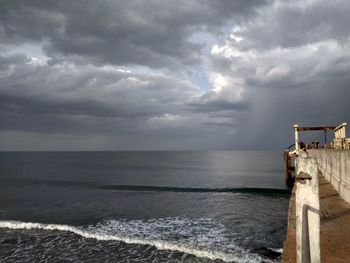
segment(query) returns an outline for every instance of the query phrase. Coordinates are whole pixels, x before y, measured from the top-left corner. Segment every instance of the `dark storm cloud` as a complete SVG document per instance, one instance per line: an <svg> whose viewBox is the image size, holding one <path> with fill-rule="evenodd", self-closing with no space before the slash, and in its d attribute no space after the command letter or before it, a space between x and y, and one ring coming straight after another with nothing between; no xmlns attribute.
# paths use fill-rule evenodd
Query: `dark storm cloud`
<svg viewBox="0 0 350 263"><path fill-rule="evenodd" d="M44 1L5 0L1 2L0 17L0 35L5 43L15 43L19 44L28 41L45 41L45 51L52 59L51 63L58 63L67 59L81 61L87 63L125 65L143 65L151 67L178 67L182 65L192 65L200 61L201 45L192 42L189 37L194 33L206 30L218 30L229 21L253 13L255 7L263 5L265 1L230 1L226 0L216 1L159 1L155 0L145 1L114 1L110 0L92 1Z"/></svg>
<svg viewBox="0 0 350 263"><path fill-rule="evenodd" d="M234 110L238 111L242 111L245 110L248 106L246 101L239 101L231 100L225 96L221 96L221 95L214 91L210 91L206 92L202 95L193 99L187 105L191 106L193 111L213 112L229 110L230 111Z"/></svg>
<svg viewBox="0 0 350 263"><path fill-rule="evenodd" d="M243 29L242 34L246 39L246 44L242 48L270 49L275 47L290 48L331 39L337 40L341 43L347 43L350 31L348 15L350 11L350 2L346 1L306 1L277 1L270 7L260 9L260 15L253 20L251 24Z"/></svg>
<svg viewBox="0 0 350 263"><path fill-rule="evenodd" d="M346 1L281 1L277 0L265 1L198 0L184 1L122 1L102 0L98 1L2 0L0 9L0 149L178 149L250 149L279 148L290 144L293 124L308 125L336 125L340 122L349 121L350 73L350 4ZM198 70L208 80L206 87L199 87L191 82L200 83L191 73Z"/></svg>
<svg viewBox="0 0 350 263"><path fill-rule="evenodd" d="M32 140L35 149L43 149L35 142L40 141L40 137L47 138L46 145L51 145L48 134L54 137L53 141L61 139L61 143L69 148L77 143L71 143L72 135L77 136L77 141L89 145L95 149L138 149L190 149L194 147L206 149L219 144L226 145L218 139L215 143L201 144L202 139L209 140L210 136L217 131L213 124L220 125L227 125L220 130L228 132L233 128L227 124L232 122L233 116L225 117L210 116L201 110L193 111L193 106L189 106L191 100L201 97L204 92L188 81L162 75L137 74L116 68L87 66L71 67L52 66L36 64L32 60L21 55L10 55L14 58L21 57L21 60L11 59L4 56L1 61L11 65L0 72L3 77L0 89L0 132L6 139L0 145L7 147L6 141L14 138L14 134ZM86 136L97 143L99 137L104 143L96 145L85 141ZM89 146L79 145L80 150ZM55 150L63 147L56 145ZM17 138L13 144L17 145Z"/></svg>
<svg viewBox="0 0 350 263"><path fill-rule="evenodd" d="M1 130L10 130L58 132L92 133L97 131L127 127L134 127L152 117L167 114L181 113L183 107L188 99L200 95L201 91L189 82L175 79L170 77L155 75L151 76L129 73L122 70L109 68L98 68L90 66L69 68L63 68L44 65L34 65L30 59L26 59L19 55L11 55L13 56L0 58L1 65L11 64L13 68L4 67L0 74L4 75L0 89Z"/></svg>
<svg viewBox="0 0 350 263"><path fill-rule="evenodd" d="M235 86L234 81L242 83L244 97L249 101L250 109L242 113L243 124L236 134L240 139L239 145L252 145L256 148L264 148L274 145L287 146L292 137L292 127L294 123L310 126L336 125L344 121L349 121L350 104L348 102L350 95L348 71L350 71L350 31L347 25L350 21L346 13L350 6L347 1L275 1L273 5L262 8L257 16L250 20L235 27L230 35L220 44L213 47L211 55L211 68L213 72L220 75L229 85L225 84L225 90L231 90Z"/></svg>
<svg viewBox="0 0 350 263"><path fill-rule="evenodd" d="M8 56L4 56L0 54L0 71L8 70L11 65L15 65L20 63L24 63L28 61L28 59L25 55L21 54L17 54Z"/></svg>

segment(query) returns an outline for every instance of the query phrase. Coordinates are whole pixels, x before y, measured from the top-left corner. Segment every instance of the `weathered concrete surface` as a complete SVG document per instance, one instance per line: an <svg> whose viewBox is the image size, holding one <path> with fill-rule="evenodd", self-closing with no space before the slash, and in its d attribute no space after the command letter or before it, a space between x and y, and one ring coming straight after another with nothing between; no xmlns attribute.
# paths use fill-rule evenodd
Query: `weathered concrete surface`
<svg viewBox="0 0 350 263"><path fill-rule="evenodd" d="M296 170L296 187L295 202L296 218L297 262L304 263L309 262L316 263L320 263L320 208L319 193L318 172L317 163L314 158L298 156Z"/></svg>
<svg viewBox="0 0 350 263"><path fill-rule="evenodd" d="M346 202L342 199L334 188L322 175L320 178L320 194L321 216L321 258L322 262L341 263L346 263L350 262L350 204Z"/></svg>
<svg viewBox="0 0 350 263"><path fill-rule="evenodd" d="M330 263L346 263L350 262L350 204L344 201L339 195L333 186L320 173L319 178L319 191L321 215L321 262ZM284 245L284 249L282 257L282 263L296 263L296 238L295 215L295 197L293 193L290 201L288 223L287 236Z"/></svg>
<svg viewBox="0 0 350 263"><path fill-rule="evenodd" d="M293 188L289 204L288 219L287 234L286 238L284 242L283 249L282 260L281 258L282 263L292 263L296 262L296 219L295 214L296 216L295 207L295 199L296 183Z"/></svg>
<svg viewBox="0 0 350 263"><path fill-rule="evenodd" d="M322 149L312 149L308 150L308 156L315 158L318 164L318 168L325 177L334 187L343 199L349 203L350 203L350 150Z"/></svg>

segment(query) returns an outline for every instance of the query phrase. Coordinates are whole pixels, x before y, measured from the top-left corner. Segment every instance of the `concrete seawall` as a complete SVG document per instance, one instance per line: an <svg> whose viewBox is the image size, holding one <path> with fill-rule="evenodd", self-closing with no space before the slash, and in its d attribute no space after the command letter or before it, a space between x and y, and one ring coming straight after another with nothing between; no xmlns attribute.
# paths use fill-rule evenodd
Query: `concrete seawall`
<svg viewBox="0 0 350 263"><path fill-rule="evenodd" d="M282 262L287 263L297 262L298 263L317 263L321 262L344 263L350 262L350 149L309 149L305 151L301 150L297 151L296 164L296 180L290 202L288 218L288 225L287 236L284 245L284 250L282 258Z"/></svg>
<svg viewBox="0 0 350 263"><path fill-rule="evenodd" d="M339 194L346 202L350 203L350 149L343 150L331 149L311 149L307 151L309 156L315 158L318 164L318 168L324 177L332 184L335 189Z"/></svg>

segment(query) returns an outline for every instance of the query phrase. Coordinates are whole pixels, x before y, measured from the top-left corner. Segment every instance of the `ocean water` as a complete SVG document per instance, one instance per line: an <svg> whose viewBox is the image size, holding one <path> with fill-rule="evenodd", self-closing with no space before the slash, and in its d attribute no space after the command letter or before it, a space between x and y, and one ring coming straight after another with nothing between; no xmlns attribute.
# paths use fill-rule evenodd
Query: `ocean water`
<svg viewBox="0 0 350 263"><path fill-rule="evenodd" d="M288 206L290 193L284 184L283 158L282 152L260 151L217 151L213 152L0 152L0 262L240 262L278 262L278 254L281 250L286 231Z"/></svg>

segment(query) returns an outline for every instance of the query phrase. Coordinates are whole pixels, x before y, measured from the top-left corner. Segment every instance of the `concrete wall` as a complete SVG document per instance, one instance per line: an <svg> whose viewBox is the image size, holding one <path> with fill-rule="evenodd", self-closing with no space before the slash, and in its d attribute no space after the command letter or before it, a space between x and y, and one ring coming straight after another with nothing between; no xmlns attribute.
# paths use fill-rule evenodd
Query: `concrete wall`
<svg viewBox="0 0 350 263"><path fill-rule="evenodd" d="M343 199L349 203L350 203L350 150L348 149L339 150L333 149L313 149L308 151L308 156L315 158L318 164L318 168L325 177L334 187Z"/></svg>
<svg viewBox="0 0 350 263"><path fill-rule="evenodd" d="M305 157L300 156L297 158L296 175L296 218L296 237L297 263L320 263L320 209L319 194L318 171L318 166L315 158Z"/></svg>

